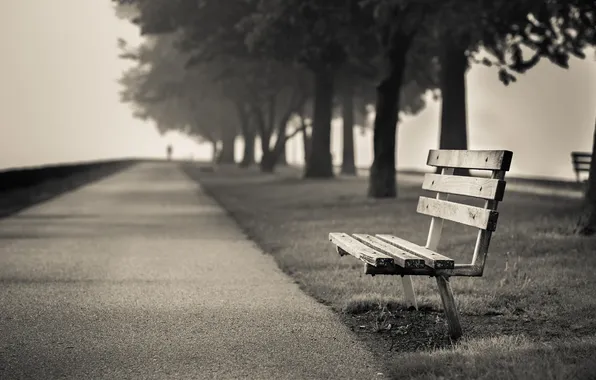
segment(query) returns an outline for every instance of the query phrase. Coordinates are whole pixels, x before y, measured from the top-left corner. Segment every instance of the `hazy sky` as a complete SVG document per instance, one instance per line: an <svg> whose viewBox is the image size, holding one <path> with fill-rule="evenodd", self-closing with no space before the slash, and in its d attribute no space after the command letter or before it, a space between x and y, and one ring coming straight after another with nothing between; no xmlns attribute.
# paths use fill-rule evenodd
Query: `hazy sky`
<svg viewBox="0 0 596 380"><path fill-rule="evenodd" d="M0 106L0 167L31 165L49 162L73 161L109 157L164 155L167 140L160 137L153 125L134 119L128 106L119 102L120 85L115 82L129 63L118 59L117 38L124 37L133 41L138 38L138 29L133 25L116 19L109 0L24 0L16 1L0 0L0 45L4 48L0 65Z"/></svg>
<svg viewBox="0 0 596 380"><path fill-rule="evenodd" d="M116 81L128 64L117 58L117 38L122 37L132 42L138 41L138 30L127 22L116 20L109 0L22 0L18 1L0 0L0 44L4 49L0 63L0 168L112 157L144 156L163 156L166 144L173 140L177 156L206 157L210 150L175 136L160 137L152 124L134 119L128 106L119 102L119 86ZM596 114L596 64L591 56L584 61L574 60L568 72L544 62L508 88L499 83L493 70L481 67L473 68L468 75L469 132L471 149L508 149L514 152L512 174L573 178L569 153L573 150L590 150ZM436 147L438 140L439 105L431 104L424 112L402 124L399 131L398 166L405 168L423 167L428 149ZM371 140L357 135L357 163L369 166L371 158ZM341 142L339 129L335 128L333 152L336 157L341 157ZM289 159L301 158L298 140L289 146Z"/></svg>

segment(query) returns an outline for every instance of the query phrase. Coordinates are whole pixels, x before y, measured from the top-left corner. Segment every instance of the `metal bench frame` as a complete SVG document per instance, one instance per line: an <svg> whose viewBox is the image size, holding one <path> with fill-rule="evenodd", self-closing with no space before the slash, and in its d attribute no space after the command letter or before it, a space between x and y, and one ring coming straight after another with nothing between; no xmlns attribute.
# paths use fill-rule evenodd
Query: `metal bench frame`
<svg viewBox="0 0 596 380"><path fill-rule="evenodd" d="M503 198L506 184L504 180L505 174L510 168L513 152L504 150L429 150L427 165L441 168L441 174L425 174L422 189L436 192L436 198L420 197L416 212L432 216L426 246L421 246L395 236L384 234L371 235L365 234L329 233L329 240L336 245L337 252L342 256L349 254L365 262L365 274L376 275L401 275L406 304L418 308L411 276L421 275L435 277L448 323L449 333L454 340L463 335L449 280L451 276L479 277L483 275L488 250L492 234L496 229L498 217L497 206ZM479 229L471 263L462 264L436 251L442 234L443 220L448 220L475 227ZM447 200L450 194L483 199L485 207L476 207ZM452 175L456 168L491 171L490 178Z"/></svg>

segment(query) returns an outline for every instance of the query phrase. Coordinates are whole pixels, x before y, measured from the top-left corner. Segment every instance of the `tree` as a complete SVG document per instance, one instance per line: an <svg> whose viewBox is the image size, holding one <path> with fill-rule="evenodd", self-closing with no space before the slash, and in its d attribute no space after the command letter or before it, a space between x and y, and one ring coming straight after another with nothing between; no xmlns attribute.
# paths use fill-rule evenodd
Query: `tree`
<svg viewBox="0 0 596 380"><path fill-rule="evenodd" d="M330 150L332 108L335 89L335 73L346 62L346 53L342 41L342 34L350 28L350 8L345 1L334 0L323 3L315 0L285 0L281 1L259 2L258 10L246 20L245 26L248 33L248 40L251 51L287 64L300 64L312 73L314 97L314 111L310 151L305 168L305 177L316 178L325 178L334 177Z"/></svg>
<svg viewBox="0 0 596 380"><path fill-rule="evenodd" d="M354 150L354 84L352 78L348 77L344 79L344 80L340 88L341 98L341 103L343 127L343 138L341 174L346 175L356 175L355 157Z"/></svg>
<svg viewBox="0 0 596 380"><path fill-rule="evenodd" d="M384 57L395 58L395 51L400 51L405 63L405 51L390 44L403 37L400 41L410 40L413 34L403 33L417 23L417 4L407 2L407 9L400 9L402 1L384 2L374 2L361 6L359 1L334 1L323 4L314 0L307 1L291 0L247 2L204 0L200 2L185 0L170 2L163 0L128 0L137 2L140 10L140 16L137 21L144 33L161 33L172 30L183 30L181 46L192 53L191 63L201 62L215 57L236 59L255 58L262 60L274 60L292 65L297 63L310 70L313 76L314 88L314 114L310 150L305 171L305 177L329 177L333 175L330 150L330 124L336 72L351 58L369 56L361 52L375 51L377 45L373 43L375 21L372 11L382 5L377 3L389 4L390 9L402 15L400 28L392 27L395 16L381 27L381 40L391 41ZM399 105L399 88L401 84L401 75L394 74L380 89L386 89L390 83L397 94L394 101L381 101L376 113L378 121L388 120L390 127L384 129L395 134L396 113ZM375 128L377 158L375 168L389 168L394 183L395 141L389 142L393 149L379 149L384 146L383 128ZM383 174L383 170L373 170L373 179ZM390 164L383 164L384 160L390 160ZM359 68L366 70L366 63ZM401 33L394 33L398 28Z"/></svg>
<svg viewBox="0 0 596 380"><path fill-rule="evenodd" d="M440 72L441 104L439 149L459 149L464 150L468 149L467 124L466 85L466 73L468 69L468 58L466 55L466 47L461 44L448 35L443 35L441 39L443 45L439 52ZM469 175L469 169L456 169L453 174L460 175ZM441 170L437 167L437 171Z"/></svg>
<svg viewBox="0 0 596 380"><path fill-rule="evenodd" d="M287 134L287 125L291 117L299 111L310 95L310 89L301 70L283 65L277 62L257 60L250 61L244 60L228 67L220 76L226 77L222 80L226 95L236 103L238 112L246 120L250 120L249 125L245 127L258 134L261 142L262 158L260 164L261 170L265 172L273 171L283 154L286 142L298 132Z"/></svg>
<svg viewBox="0 0 596 380"><path fill-rule="evenodd" d="M477 2L471 1L458 1L445 2L455 7L456 12L444 12L441 23L456 29L456 35L464 31L468 41L466 46L473 62L497 67L499 79L506 85L516 81L516 75L524 73L532 68L544 58L563 68L568 68L569 57L573 56L584 59L586 47L596 46L596 2L579 0L556 0L544 1L536 0ZM592 235L596 230L596 171L591 167L585 198L584 211L578 223L578 233L582 235ZM473 55L481 50L489 55L477 60ZM595 132L592 159L596 158L596 125ZM451 20L445 23L445 15L451 15ZM465 113L459 101L460 115Z"/></svg>
<svg viewBox="0 0 596 380"><path fill-rule="evenodd" d="M358 125L362 128L366 127L366 118L369 112L367 108L375 103L375 87L372 78L365 76L354 67L351 63L347 63L338 74L338 98L339 110L336 114L337 117L341 117L343 122L342 131L343 140L342 149L342 154L341 175L356 175L355 156L354 127Z"/></svg>
<svg viewBox="0 0 596 380"><path fill-rule="evenodd" d="M256 91L261 95L261 100L253 104L253 112L256 118L261 140L263 156L260 164L261 170L267 172L273 171L285 151L286 142L300 131L287 134L287 126L292 116L300 110L310 96L311 91L305 73L301 70L283 65L277 62L268 62L260 67L267 65L269 68L261 80L262 87ZM257 93L253 99L258 99ZM275 143L271 142L275 136Z"/></svg>
<svg viewBox="0 0 596 380"><path fill-rule="evenodd" d="M404 81L409 53L420 28L429 10L430 2L404 1L371 1L374 16L375 28L379 37L381 62L380 79L376 89L377 97L375 108L374 133L373 141L374 153L374 159L370 170L368 196L377 198L397 197L396 166L396 133L400 103L401 89Z"/></svg>
<svg viewBox="0 0 596 380"><path fill-rule="evenodd" d="M244 142L243 153L243 157L239 165L241 168L245 168L249 167L255 163L255 153L256 133L254 123L251 119L247 103L238 101L234 103L239 119Z"/></svg>
<svg viewBox="0 0 596 380"><path fill-rule="evenodd" d="M223 86L225 95L236 104L236 112L242 119L240 125L246 141L253 141L256 130L260 136L263 153L261 168L266 171L271 171L284 151L285 143L290 136L285 135L286 122L293 112L297 110L304 97L304 86L298 85L292 86L291 80L300 79L300 73L290 66L281 67L267 57L251 53L245 44L246 32L241 26L242 22L249 19L255 9L256 3L251 1L246 2L205 0L199 2L190 0L167 1L163 0L122 0L135 3L139 9L139 16L135 21L140 27L143 34L161 34L173 31L179 31L178 48L190 56L186 66L209 66L213 77ZM253 144L245 142L245 156L250 156ZM276 136L276 145L271 149L271 139ZM243 160L243 165L248 164L251 160ZM214 69L221 72L213 73Z"/></svg>
<svg viewBox="0 0 596 380"><path fill-rule="evenodd" d="M400 102L399 97L405 67L407 51L427 6L427 2L379 1L333 1L324 3L313 1L286 0L274 2L260 2L257 13L251 17L249 40L253 50L283 62L302 64L313 73L315 99L313 128L311 146L305 172L305 177L329 177L333 175L330 150L330 133L331 109L338 70L348 63L353 64L362 72L370 71L372 65L362 62L380 51L385 63L385 74L378 87L375 133L375 161L372 168L370 194L374 196L395 196L395 130ZM377 35L381 37L381 45L374 42Z"/></svg>
<svg viewBox="0 0 596 380"><path fill-rule="evenodd" d="M515 73L523 73L535 66L543 57L566 69L568 60L571 55L583 58L583 48L587 45L594 45L594 11L596 3L592 1L562 0L543 1L535 0L479 2L471 0L467 1L452 0L443 2L440 16L434 19L435 28L440 36L441 43L441 89L443 101L442 107L440 147L444 149L467 149L465 86L465 72L469 64L469 56L472 61L498 67L499 79L506 85L516 80ZM480 61L472 57L481 50L489 55Z"/></svg>
<svg viewBox="0 0 596 380"><path fill-rule="evenodd" d="M231 103L224 97L221 90L200 70L185 70L186 57L173 47L174 35L165 34L152 38L138 49L130 48L121 40L120 46L123 50L122 57L136 61L138 65L126 72L120 82L124 87L122 94L123 101L133 103L136 109L135 115L142 118L155 120L161 133L171 130L179 130L196 139L209 141L215 146L221 141L220 162L227 163L234 163L234 143L237 133L236 121Z"/></svg>

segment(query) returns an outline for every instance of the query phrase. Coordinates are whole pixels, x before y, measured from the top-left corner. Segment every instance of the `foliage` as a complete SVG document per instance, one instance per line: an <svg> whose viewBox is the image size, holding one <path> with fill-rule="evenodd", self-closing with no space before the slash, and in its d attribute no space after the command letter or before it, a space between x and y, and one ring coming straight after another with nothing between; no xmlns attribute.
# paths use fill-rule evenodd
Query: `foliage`
<svg viewBox="0 0 596 380"><path fill-rule="evenodd" d="M497 68L499 79L506 85L516 80L516 74L522 74L532 68L543 58L563 68L568 68L569 57L585 58L585 48L596 44L596 2L592 0L527 0L511 1L503 0L487 2L450 0L443 3L440 20L434 21L440 33L448 33L460 43L468 47L472 61Z"/></svg>
<svg viewBox="0 0 596 380"><path fill-rule="evenodd" d="M154 120L161 134L173 129L183 131L191 136L214 142L220 138L222 125L226 128L234 128L235 119L231 118L230 105L210 80L200 70L186 70L184 66L186 56L175 49L173 43L176 37L173 33L152 38L137 49L128 48L125 43L120 44L124 52L122 56L136 61L137 65L126 72L119 82L124 88L121 94L123 102L132 103L137 117Z"/></svg>

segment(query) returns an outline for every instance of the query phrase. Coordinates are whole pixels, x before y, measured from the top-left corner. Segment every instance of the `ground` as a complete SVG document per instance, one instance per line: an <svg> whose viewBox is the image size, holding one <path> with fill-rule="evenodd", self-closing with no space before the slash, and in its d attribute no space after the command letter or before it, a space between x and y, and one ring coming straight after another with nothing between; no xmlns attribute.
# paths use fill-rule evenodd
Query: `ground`
<svg viewBox="0 0 596 380"><path fill-rule="evenodd" d="M196 179L222 204L252 238L308 293L340 314L343 320L376 355L383 358L389 374L396 378L517 378L540 379L589 378L596 368L593 357L596 347L596 320L592 317L596 306L596 279L593 275L596 268L596 239L575 236L574 231L581 206L580 199L509 191L500 207L499 225L492 239L484 277L478 278L454 278L452 286L460 312L465 338L456 344L449 339L436 285L431 278L414 278L420 306L420 311L404 310L400 278L395 276L364 276L361 262L351 257L339 258L327 238L328 232L346 232L391 233L420 244L426 240L429 218L415 213L417 198L422 193L419 183L400 181L398 198L379 200L366 198L366 179L340 178L332 180L302 180L296 175L265 175L229 167L210 173L201 172L193 163L183 166L187 174ZM474 229L446 223L439 251L461 262L470 262L476 234Z"/></svg>
<svg viewBox="0 0 596 380"><path fill-rule="evenodd" d="M308 296L279 269L271 256L265 254L240 231L236 223L172 162L144 162L0 220L0 379L332 379L384 379L383 366L330 309Z"/></svg>

